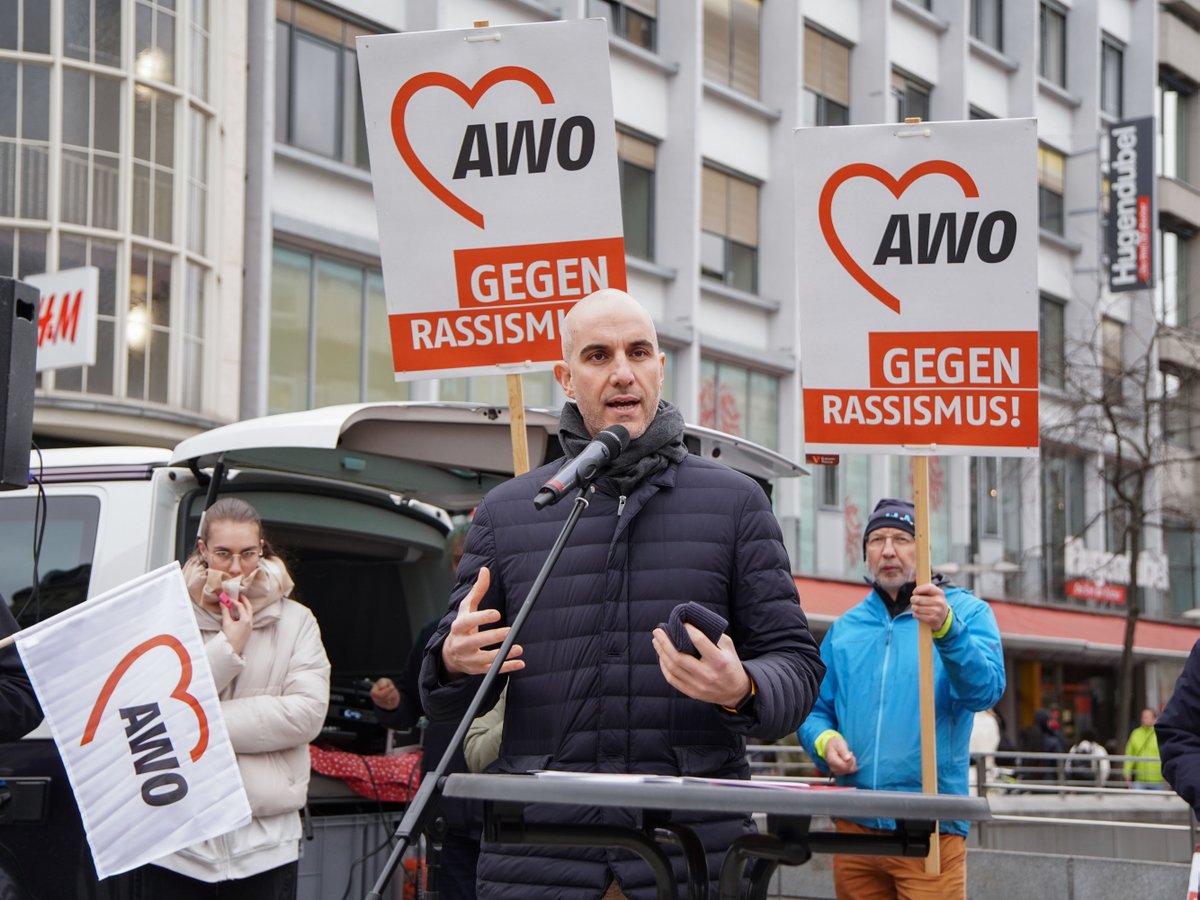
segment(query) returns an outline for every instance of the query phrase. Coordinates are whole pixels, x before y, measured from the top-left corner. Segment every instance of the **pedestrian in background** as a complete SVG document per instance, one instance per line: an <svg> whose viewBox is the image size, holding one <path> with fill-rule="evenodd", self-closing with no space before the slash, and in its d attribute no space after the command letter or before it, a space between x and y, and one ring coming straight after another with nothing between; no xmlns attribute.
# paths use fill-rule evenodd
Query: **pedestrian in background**
<svg viewBox="0 0 1200 900"><path fill-rule="evenodd" d="M821 770L834 774L839 784L872 789L919 792L923 789L919 712L918 622L929 626L933 635L938 794L968 794L969 744L975 712L991 708L1002 696L1006 681L999 629L989 605L941 579L917 586L917 550L913 504L907 500L884 499L875 506L864 533L863 555L874 590L833 624L820 645L827 670L816 705L799 730L800 741ZM896 898L965 898L967 821L940 821L941 875L926 874L921 858L834 855L833 864L837 900L889 900ZM892 819L834 820L837 831L853 834L895 831L896 823Z"/></svg>
<svg viewBox="0 0 1200 900"><path fill-rule="evenodd" d="M1035 712L1033 722L1020 732L1020 750L1033 754L1066 754L1067 747L1061 736L1059 721L1050 710L1040 709ZM1051 756L1022 756L1020 760L1020 776L1022 780L1039 781L1057 781L1059 761Z"/></svg>
<svg viewBox="0 0 1200 900"><path fill-rule="evenodd" d="M1070 757L1066 764L1066 776L1068 780L1083 781L1096 786L1104 786L1109 777L1111 765L1108 752L1100 742L1095 729L1087 728L1081 732L1079 741L1072 745L1068 752Z"/></svg>
<svg viewBox="0 0 1200 900"><path fill-rule="evenodd" d="M1157 714L1154 709L1147 707L1141 710L1140 725L1131 732L1125 746L1125 757L1143 757L1139 760L1127 759L1123 764L1123 774L1134 789L1161 789L1166 787L1163 777L1159 753L1158 740L1155 728Z"/></svg>

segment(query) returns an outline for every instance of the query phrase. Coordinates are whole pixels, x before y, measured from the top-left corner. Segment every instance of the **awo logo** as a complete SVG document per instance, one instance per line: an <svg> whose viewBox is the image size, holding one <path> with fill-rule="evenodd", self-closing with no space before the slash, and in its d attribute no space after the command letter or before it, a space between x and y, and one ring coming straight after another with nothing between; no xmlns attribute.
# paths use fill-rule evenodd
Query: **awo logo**
<svg viewBox="0 0 1200 900"><path fill-rule="evenodd" d="M545 173L553 166L572 172L585 168L593 158L596 141L595 125L587 116L573 115L560 122L553 117L467 124L453 166L445 159L437 169L453 171L451 181L472 177L486 178ZM411 78L396 92L391 109L392 137L400 156L422 185L453 211L481 229L486 225L483 213L470 205L435 176L413 148L406 124L406 113L413 96L426 88L441 88L454 94L473 109L490 89L506 82L521 84L529 88L540 105L547 106L555 103L553 92L542 78L530 69L519 66L501 66L483 75L472 87L452 75L441 72L425 72Z"/></svg>
<svg viewBox="0 0 1200 900"><path fill-rule="evenodd" d="M987 264L998 264L1009 258L1016 244L1017 220L1013 212L1005 208L985 211L967 211L960 217L955 210L934 210L913 215L892 214L879 231L870 265L874 269L889 266L928 266L961 264L972 258ZM965 199L979 199L980 193L973 177L961 166L947 160L928 160L912 167L897 178L881 166L865 163L850 164L835 171L824 184L819 199L818 211L821 233L840 265L871 295L894 313L901 313L901 299L883 286L846 247L835 225L833 211L834 198L840 188L852 179L867 178L882 184L897 200L919 179L939 176L950 179Z"/></svg>
<svg viewBox="0 0 1200 900"><path fill-rule="evenodd" d="M165 806L183 799L188 794L188 783L180 771L180 765L157 702L149 701L120 708L117 713L125 723L124 727L135 772L140 776L147 775L140 788L143 801L152 807ZM174 652L180 661L180 677L169 697L183 703L197 716L198 740L189 753L192 762L197 762L208 749L209 727L205 711L195 696L188 691L192 677L192 662L183 644L172 634L160 634L145 641L127 653L117 664L104 682L91 711L80 743L83 747L93 741L108 704L118 684L134 663L150 651L162 646Z"/></svg>

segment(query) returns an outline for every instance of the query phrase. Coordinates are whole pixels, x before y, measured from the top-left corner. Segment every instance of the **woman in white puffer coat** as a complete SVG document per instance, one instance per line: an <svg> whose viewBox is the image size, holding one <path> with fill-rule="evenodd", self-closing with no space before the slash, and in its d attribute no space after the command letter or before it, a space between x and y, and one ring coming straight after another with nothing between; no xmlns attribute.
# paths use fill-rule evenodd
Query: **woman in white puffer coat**
<svg viewBox="0 0 1200 900"><path fill-rule="evenodd" d="M222 712L252 810L249 825L162 858L136 872L143 896L190 900L194 898L244 898L256 900L293 900L296 896L301 825L299 813L306 801L310 770L308 744L321 730L329 701L330 668L315 618L307 608L289 597L294 584L284 564L265 541L258 513L242 499L225 498L212 505L203 517L196 549L183 570L220 699Z"/></svg>

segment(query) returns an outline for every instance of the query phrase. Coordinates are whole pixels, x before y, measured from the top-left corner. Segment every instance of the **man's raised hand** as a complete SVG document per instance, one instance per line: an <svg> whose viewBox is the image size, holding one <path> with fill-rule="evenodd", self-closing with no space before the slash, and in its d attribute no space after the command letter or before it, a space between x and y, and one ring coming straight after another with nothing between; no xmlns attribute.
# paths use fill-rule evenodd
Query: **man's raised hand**
<svg viewBox="0 0 1200 900"><path fill-rule="evenodd" d="M487 567L482 567L472 588L460 603L456 617L442 645L442 663L446 674L452 679L467 675L483 674L488 670L498 651L498 646L511 630L507 626L480 631L481 627L500 621L501 615L497 609L478 610L478 606L490 587L490 573ZM514 644L500 670L501 675L524 669L524 662L518 658L523 652L520 645Z"/></svg>

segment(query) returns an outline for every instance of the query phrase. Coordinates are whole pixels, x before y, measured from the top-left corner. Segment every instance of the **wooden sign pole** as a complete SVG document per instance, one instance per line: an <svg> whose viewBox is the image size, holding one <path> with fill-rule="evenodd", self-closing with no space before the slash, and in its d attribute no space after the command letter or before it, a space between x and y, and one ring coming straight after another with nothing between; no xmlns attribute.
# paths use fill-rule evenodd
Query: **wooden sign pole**
<svg viewBox="0 0 1200 900"><path fill-rule="evenodd" d="M933 682L933 649L931 628L923 622L918 622L919 701L923 794L938 794L935 702ZM916 584L921 585L931 581L931 555L928 498L928 456L918 456L913 459L913 499L915 510L915 532L917 547L917 565ZM936 827L931 837L930 849L925 862L926 874L940 875L940 845L939 832Z"/></svg>
<svg viewBox="0 0 1200 900"><path fill-rule="evenodd" d="M511 373L506 376L508 391L510 426L512 446L514 477L530 471L526 425L524 406L522 376L518 373Z"/></svg>

